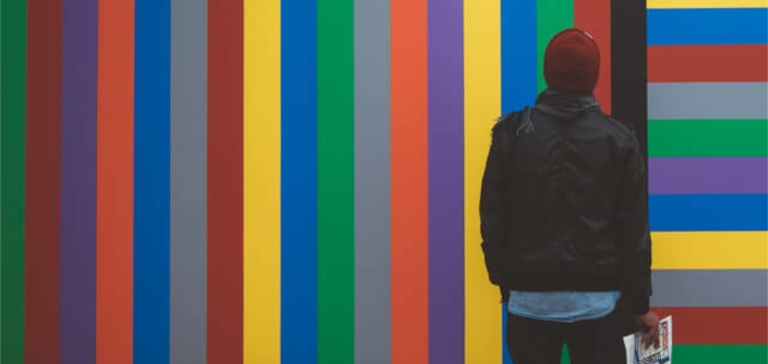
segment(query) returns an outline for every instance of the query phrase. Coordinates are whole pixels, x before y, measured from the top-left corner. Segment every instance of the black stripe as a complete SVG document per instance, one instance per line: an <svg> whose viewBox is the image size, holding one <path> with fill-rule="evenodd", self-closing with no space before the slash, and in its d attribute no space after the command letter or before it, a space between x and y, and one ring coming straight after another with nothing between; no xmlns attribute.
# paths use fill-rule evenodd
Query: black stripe
<svg viewBox="0 0 768 364"><path fill-rule="evenodd" d="M646 34L646 0L612 0L611 6L612 50L612 112L614 117L625 122L630 123L635 127L643 152L647 157L647 57Z"/></svg>

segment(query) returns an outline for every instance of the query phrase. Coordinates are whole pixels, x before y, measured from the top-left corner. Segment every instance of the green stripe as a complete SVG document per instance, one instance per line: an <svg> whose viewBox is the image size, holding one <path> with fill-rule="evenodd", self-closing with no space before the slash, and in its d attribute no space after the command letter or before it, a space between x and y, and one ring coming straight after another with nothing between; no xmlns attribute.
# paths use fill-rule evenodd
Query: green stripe
<svg viewBox="0 0 768 364"><path fill-rule="evenodd" d="M768 156L768 120L760 119L756 120L650 120L648 126L649 156L654 157L763 157Z"/></svg>
<svg viewBox="0 0 768 364"><path fill-rule="evenodd" d="M574 7L573 0L537 0L537 16L536 20L537 34L537 58L538 70L537 74L538 80L537 84L539 92L546 88L546 83L543 73L544 55L547 46L552 37L563 29L574 27Z"/></svg>
<svg viewBox="0 0 768 364"><path fill-rule="evenodd" d="M749 345L675 345L673 348L673 362L676 364L718 364L727 363L750 364L764 364L768 362L768 345L763 344ZM561 364L570 364L569 358L565 354Z"/></svg>
<svg viewBox="0 0 768 364"><path fill-rule="evenodd" d="M26 0L1 0L0 5L0 53L2 57L0 64L0 72L2 79L0 89L0 177L0 300L0 363L23 363L24 350L24 200L25 154L26 38Z"/></svg>
<svg viewBox="0 0 768 364"><path fill-rule="evenodd" d="M716 364L727 363L750 364L764 364L768 362L768 345L676 345L673 349L674 364Z"/></svg>
<svg viewBox="0 0 768 364"><path fill-rule="evenodd" d="M317 9L318 29L318 232L318 364L352 364L354 360L354 260L354 113L353 14L353 0L319 0Z"/></svg>

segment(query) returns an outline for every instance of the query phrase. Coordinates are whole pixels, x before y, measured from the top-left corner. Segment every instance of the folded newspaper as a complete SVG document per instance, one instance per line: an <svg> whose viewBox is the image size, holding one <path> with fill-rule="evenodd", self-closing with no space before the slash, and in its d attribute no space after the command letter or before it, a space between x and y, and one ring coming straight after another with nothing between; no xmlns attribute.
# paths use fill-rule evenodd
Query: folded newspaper
<svg viewBox="0 0 768 364"><path fill-rule="evenodd" d="M624 342L627 355L627 364L671 364L672 354L672 317L668 316L659 321L659 344L646 347L642 342L643 334L637 333L624 337Z"/></svg>

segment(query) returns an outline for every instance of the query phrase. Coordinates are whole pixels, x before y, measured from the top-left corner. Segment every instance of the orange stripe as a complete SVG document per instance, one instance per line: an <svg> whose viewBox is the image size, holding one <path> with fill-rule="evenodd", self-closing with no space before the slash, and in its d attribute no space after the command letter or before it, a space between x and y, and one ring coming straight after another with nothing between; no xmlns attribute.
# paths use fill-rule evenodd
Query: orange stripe
<svg viewBox="0 0 768 364"><path fill-rule="evenodd" d="M428 256L427 143L427 0L391 0L391 203L392 329L392 364L428 364Z"/></svg>
<svg viewBox="0 0 768 364"><path fill-rule="evenodd" d="M600 59L601 64L599 77L595 92L595 96L601 104L603 111L610 115L612 111L612 96L611 74L612 70L611 53L611 0L574 0L574 26L587 31L594 36L599 48L601 56Z"/></svg>
<svg viewBox="0 0 768 364"><path fill-rule="evenodd" d="M96 363L119 364L132 362L132 298L133 182L133 93L134 7L133 0L99 0L98 68L97 175L97 270Z"/></svg>

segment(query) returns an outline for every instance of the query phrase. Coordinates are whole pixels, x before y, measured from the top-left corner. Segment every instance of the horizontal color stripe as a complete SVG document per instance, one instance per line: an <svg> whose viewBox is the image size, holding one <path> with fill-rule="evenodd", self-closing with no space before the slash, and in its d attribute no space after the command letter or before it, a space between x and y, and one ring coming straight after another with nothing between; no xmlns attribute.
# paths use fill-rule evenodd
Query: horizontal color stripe
<svg viewBox="0 0 768 364"><path fill-rule="evenodd" d="M764 270L655 270L653 274L653 295L650 303L655 306L674 307L716 307L720 306L739 307L748 307L765 306L768 302L768 271ZM657 249L665 249L663 246Z"/></svg>
<svg viewBox="0 0 768 364"><path fill-rule="evenodd" d="M674 345L674 363L716 364L728 363L749 364L765 364L768 353L768 346L763 345ZM708 327L708 330L716 330L720 327Z"/></svg>
<svg viewBox="0 0 768 364"><path fill-rule="evenodd" d="M768 84L760 82L740 82L724 83L648 83L648 103L649 119L683 119L696 118L763 119L768 118L768 108L766 108L766 99L768 99Z"/></svg>
<svg viewBox="0 0 768 364"><path fill-rule="evenodd" d="M652 232L653 246L653 269L660 270L744 269L768 269L768 262L766 258L768 254L768 232L760 231L756 232ZM723 246L727 241L727 249Z"/></svg>
<svg viewBox="0 0 768 364"><path fill-rule="evenodd" d="M696 46L651 46L648 50L648 82L763 82L768 81L768 70L765 66L768 58L768 48L763 45L700 45Z"/></svg>
<svg viewBox="0 0 768 364"><path fill-rule="evenodd" d="M647 0L647 6L649 9L654 8L759 8L768 7L768 1L764 0Z"/></svg>
<svg viewBox="0 0 768 364"><path fill-rule="evenodd" d="M651 228L655 231L718 231L725 230L729 231L740 230L745 231L768 230L768 194L749 194L747 195L651 195L649 199L650 217Z"/></svg>
<svg viewBox="0 0 768 364"><path fill-rule="evenodd" d="M737 44L767 44L768 36L765 30L768 18L768 9L758 8L756 9L656 9L648 10L647 18L648 26L647 41L649 45Z"/></svg>
<svg viewBox="0 0 768 364"><path fill-rule="evenodd" d="M649 139L649 157L763 157L768 156L768 141L765 136L768 132L768 120L651 120L648 125Z"/></svg>
<svg viewBox="0 0 768 364"><path fill-rule="evenodd" d="M768 344L768 307L712 307L704 308L682 307L677 308L661 307L653 307L654 312L661 317L673 316L673 341L678 344Z"/></svg>
<svg viewBox="0 0 768 364"><path fill-rule="evenodd" d="M768 193L768 158L650 158L649 163L649 189L651 194L703 194L734 193Z"/></svg>

